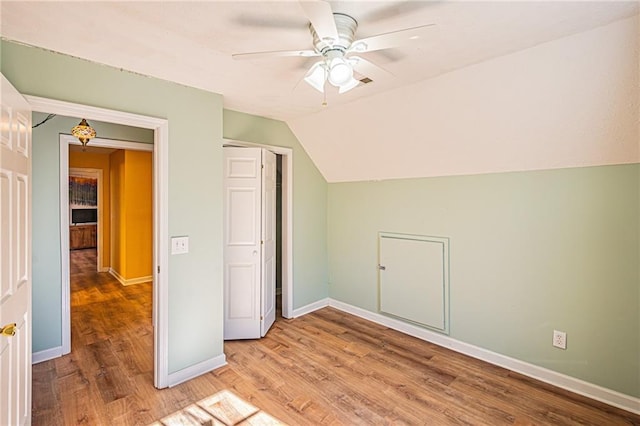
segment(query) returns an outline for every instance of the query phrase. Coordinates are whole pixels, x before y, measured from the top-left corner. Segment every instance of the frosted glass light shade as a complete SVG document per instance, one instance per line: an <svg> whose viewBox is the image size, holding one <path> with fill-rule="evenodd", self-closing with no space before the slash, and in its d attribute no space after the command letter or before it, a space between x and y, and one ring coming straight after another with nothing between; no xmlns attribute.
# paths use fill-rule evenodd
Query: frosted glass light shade
<svg viewBox="0 0 640 426"><path fill-rule="evenodd" d="M345 93L346 92L356 87L359 83L359 81L352 77L351 76L351 80L344 84L339 87L339 94Z"/></svg>
<svg viewBox="0 0 640 426"><path fill-rule="evenodd" d="M351 65L343 58L335 58L331 60L329 67L329 74L328 79L331 84L337 87L339 87L349 82L353 77L353 69Z"/></svg>
<svg viewBox="0 0 640 426"><path fill-rule="evenodd" d="M321 61L314 64L311 68L307 74L304 79L307 83L317 90L322 93L324 92L324 86L326 77L325 73L325 69L324 65L322 61Z"/></svg>

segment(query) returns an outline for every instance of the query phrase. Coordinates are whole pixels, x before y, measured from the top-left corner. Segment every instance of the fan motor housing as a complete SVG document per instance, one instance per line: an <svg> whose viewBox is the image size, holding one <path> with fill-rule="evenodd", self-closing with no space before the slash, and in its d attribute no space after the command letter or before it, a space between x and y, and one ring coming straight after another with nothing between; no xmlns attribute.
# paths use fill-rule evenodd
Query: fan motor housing
<svg viewBox="0 0 640 426"><path fill-rule="evenodd" d="M348 15L340 13L333 13L334 18L338 35L338 40L330 40L320 39L312 25L309 23L309 29L313 38L313 41L316 51L326 57L331 51L333 54L329 56L342 56L351 45L354 39L358 24L354 18Z"/></svg>

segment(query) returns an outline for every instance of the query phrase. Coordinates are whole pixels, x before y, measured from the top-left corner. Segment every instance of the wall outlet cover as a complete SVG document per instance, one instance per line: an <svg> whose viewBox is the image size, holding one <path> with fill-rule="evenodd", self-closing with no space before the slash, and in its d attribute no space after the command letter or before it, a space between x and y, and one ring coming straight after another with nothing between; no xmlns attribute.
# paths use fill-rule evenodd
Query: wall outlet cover
<svg viewBox="0 0 640 426"><path fill-rule="evenodd" d="M553 332L553 340L552 342L553 346L562 349L566 349L566 343L567 339L566 332L555 330Z"/></svg>

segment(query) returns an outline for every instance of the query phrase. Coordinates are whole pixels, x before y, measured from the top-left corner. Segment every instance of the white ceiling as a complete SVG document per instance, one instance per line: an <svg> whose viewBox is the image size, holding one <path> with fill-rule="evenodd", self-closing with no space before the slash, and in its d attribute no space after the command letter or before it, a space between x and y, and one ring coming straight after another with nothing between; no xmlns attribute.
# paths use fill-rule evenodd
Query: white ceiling
<svg viewBox="0 0 640 426"><path fill-rule="evenodd" d="M233 60L231 53L312 48L307 20L298 1L258 1L140 2L106 1L101 2L5 1L1 2L1 35L5 38L222 94L226 108L287 121L322 110L322 95L300 80L315 58L284 57L271 59ZM545 2L353 1L330 1L333 11L349 14L360 22L356 39L429 23L436 23L426 36L404 47L366 54L366 58L394 74L393 78L363 85L342 96L328 90L328 108L428 79L446 72L600 26L638 13L638 3L613 1L595 2Z"/></svg>

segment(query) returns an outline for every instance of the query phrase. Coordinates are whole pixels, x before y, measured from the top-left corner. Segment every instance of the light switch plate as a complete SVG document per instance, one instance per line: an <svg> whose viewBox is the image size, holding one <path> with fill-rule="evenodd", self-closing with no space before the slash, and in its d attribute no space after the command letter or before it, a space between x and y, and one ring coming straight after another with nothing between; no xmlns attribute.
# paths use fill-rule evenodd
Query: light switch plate
<svg viewBox="0 0 640 426"><path fill-rule="evenodd" d="M179 237L171 237L171 255L180 254L184 254L189 252L189 236L183 236Z"/></svg>

